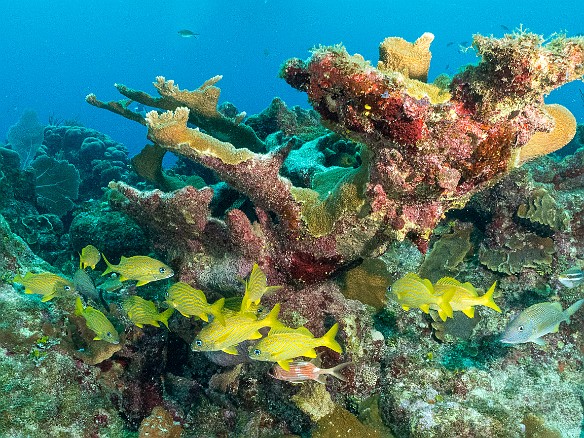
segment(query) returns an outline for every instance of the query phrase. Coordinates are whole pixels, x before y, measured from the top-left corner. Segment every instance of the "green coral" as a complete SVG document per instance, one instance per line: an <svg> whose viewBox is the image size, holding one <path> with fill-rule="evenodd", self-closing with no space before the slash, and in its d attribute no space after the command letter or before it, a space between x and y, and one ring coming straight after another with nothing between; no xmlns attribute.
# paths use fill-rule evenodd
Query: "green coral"
<svg viewBox="0 0 584 438"><path fill-rule="evenodd" d="M518 216L540 224L546 225L555 230L566 230L570 221L570 217L568 213L558 205L554 199L547 190L540 188L533 192L528 202L520 205L517 211Z"/></svg>

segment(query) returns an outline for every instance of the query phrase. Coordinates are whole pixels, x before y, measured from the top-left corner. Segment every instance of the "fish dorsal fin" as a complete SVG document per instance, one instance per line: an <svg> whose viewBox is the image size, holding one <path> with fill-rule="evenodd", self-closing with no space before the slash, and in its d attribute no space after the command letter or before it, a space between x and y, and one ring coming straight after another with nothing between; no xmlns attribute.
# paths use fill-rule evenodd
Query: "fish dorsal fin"
<svg viewBox="0 0 584 438"><path fill-rule="evenodd" d="M129 259L124 256L121 256L120 263L120 264L125 261Z"/></svg>
<svg viewBox="0 0 584 438"><path fill-rule="evenodd" d="M449 285L462 286L462 284L456 279L452 277L443 277L436 282L436 285Z"/></svg>
<svg viewBox="0 0 584 438"><path fill-rule="evenodd" d="M280 327L275 327L271 328L268 334L268 336L274 335L277 334L284 334L288 333L295 334L301 334L305 336L314 337L312 333L306 328L304 327L294 328L283 326L278 326Z"/></svg>

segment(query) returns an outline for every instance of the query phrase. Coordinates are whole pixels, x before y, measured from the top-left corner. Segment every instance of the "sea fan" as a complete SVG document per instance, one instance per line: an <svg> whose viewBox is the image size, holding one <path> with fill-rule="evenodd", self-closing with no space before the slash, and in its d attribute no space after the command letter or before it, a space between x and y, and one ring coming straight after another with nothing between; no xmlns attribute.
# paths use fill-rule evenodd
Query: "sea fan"
<svg viewBox="0 0 584 438"><path fill-rule="evenodd" d="M72 209L74 205L73 200L77 199L80 180L80 176L76 167L65 160L60 161L42 154L31 165L35 172L36 181L35 186L38 205L55 215L62 216Z"/></svg>

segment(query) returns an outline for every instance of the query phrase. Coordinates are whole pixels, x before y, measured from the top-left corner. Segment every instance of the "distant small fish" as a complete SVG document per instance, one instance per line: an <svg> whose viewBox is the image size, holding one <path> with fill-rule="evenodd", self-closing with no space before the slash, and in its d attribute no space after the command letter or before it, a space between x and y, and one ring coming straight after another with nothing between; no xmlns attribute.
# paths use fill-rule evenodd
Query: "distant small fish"
<svg viewBox="0 0 584 438"><path fill-rule="evenodd" d="M260 302L263 295L269 292L281 289L282 286L267 286L267 278L256 262L256 264L254 264L248 280L245 283L245 291L240 311L245 312L249 310L251 305L259 305Z"/></svg>
<svg viewBox="0 0 584 438"><path fill-rule="evenodd" d="M508 26L502 24L501 23L500 28L505 31L509 31L510 30Z"/></svg>
<svg viewBox="0 0 584 438"><path fill-rule="evenodd" d="M252 340L259 339L263 336L258 330L264 327L269 327L280 326L281 322L277 319L280 309L280 304L276 304L266 318L259 320L252 313L238 313L225 319L225 325L220 324L218 321L214 321L204 327L199 333L191 345L192 351L222 351L229 354L238 354L237 345L246 340Z"/></svg>
<svg viewBox="0 0 584 438"><path fill-rule="evenodd" d="M447 43L446 46L447 47L449 47L453 45L454 43L455 42L451 41Z"/></svg>
<svg viewBox="0 0 584 438"><path fill-rule="evenodd" d="M348 380L339 372L343 369L352 364L352 362L348 362L340 364L332 368L326 369L321 368L320 355L310 361L298 360L293 360L289 365L289 371L284 370L280 365L276 364L271 371L270 376L274 378L296 384L302 383L309 380L313 380L326 385L326 380L329 375L344 382Z"/></svg>
<svg viewBox="0 0 584 438"><path fill-rule="evenodd" d="M96 340L102 340L114 344L119 344L119 335L112 323L107 318L102 312L90 306L84 308L80 297L77 297L76 301L75 314L83 317L86 321L87 327L93 331L96 335L93 339Z"/></svg>
<svg viewBox="0 0 584 438"><path fill-rule="evenodd" d="M511 344L515 344L531 342L541 345L545 345L545 341L541 338L548 333L556 333L559 329L560 323L564 321L569 324L570 316L574 314L584 303L584 298L573 304L565 310L562 310L561 304L557 302L546 302L533 305L524 310L514 319L510 323L506 329L502 337L501 342Z"/></svg>
<svg viewBox="0 0 584 438"><path fill-rule="evenodd" d="M79 268L75 273L73 277L73 282L75 290L83 295L84 297L92 299L96 302L100 300L99 294L91 278L83 268Z"/></svg>
<svg viewBox="0 0 584 438"><path fill-rule="evenodd" d="M335 338L338 331L338 323L335 323L327 333L320 338L315 338L311 332L303 326L296 329L285 327L273 327L269 332L267 337L261 339L255 346L251 346L249 350L249 355L251 359L262 361L277 362L279 366L286 371L290 371L290 365L293 359L302 356L312 358L318 357L314 348L324 346L338 353L342 353L342 349Z"/></svg>
<svg viewBox="0 0 584 438"><path fill-rule="evenodd" d="M205 294L201 290L195 289L188 284L181 282L174 284L168 289L166 303L172 308L176 309L185 317L197 316L205 322L209 321L208 315L212 315L216 319L223 325L225 325L224 317L222 313L222 309L225 302L224 298L219 299L212 305L208 304Z"/></svg>
<svg viewBox="0 0 584 438"><path fill-rule="evenodd" d="M196 33L195 33L187 29L182 29L178 31L178 33L179 35L184 38L195 38L200 34Z"/></svg>
<svg viewBox="0 0 584 438"><path fill-rule="evenodd" d="M107 269L102 274L102 276L114 272L120 275L119 280L123 282L127 280L137 280L136 286L142 286L153 281L165 279L173 276L174 272L170 267L157 260L147 256L135 256L127 258L122 256L119 265L111 265L104 255L103 258L107 265Z"/></svg>
<svg viewBox="0 0 584 438"><path fill-rule="evenodd" d="M122 301L122 307L127 314L130 320L137 326L142 329L144 325L152 325L156 327L160 326L158 322L162 322L168 329L168 319L174 313L174 308L170 308L162 312L158 312L155 303L152 301L146 300L138 296L131 296Z"/></svg>
<svg viewBox="0 0 584 438"><path fill-rule="evenodd" d="M84 269L89 266L93 270L97 264L101 259L101 255L99 251L95 246L91 245L86 245L82 250L80 257L80 268Z"/></svg>
<svg viewBox="0 0 584 438"><path fill-rule="evenodd" d="M24 277L16 275L12 281L24 285L26 294L37 294L43 296L41 300L43 302L49 301L56 296L60 296L73 292L74 286L72 282L58 275L49 272L45 272L37 274L27 272Z"/></svg>
<svg viewBox="0 0 584 438"><path fill-rule="evenodd" d="M558 276L558 281L563 285L568 288L573 288L578 286L584 282L584 272L581 268L573 267L564 272Z"/></svg>

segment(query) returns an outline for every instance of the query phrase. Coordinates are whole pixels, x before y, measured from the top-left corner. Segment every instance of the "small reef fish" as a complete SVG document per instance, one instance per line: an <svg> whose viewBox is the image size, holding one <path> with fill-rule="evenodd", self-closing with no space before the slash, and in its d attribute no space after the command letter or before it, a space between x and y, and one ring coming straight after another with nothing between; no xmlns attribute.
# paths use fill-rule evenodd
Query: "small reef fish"
<svg viewBox="0 0 584 438"><path fill-rule="evenodd" d="M13 282L22 284L25 288L25 294L37 294L43 296L41 300L43 302L49 301L56 296L61 296L70 292L73 291L74 287L73 283L66 279L56 274L46 272L35 274L27 272L24 277L17 275L14 277Z"/></svg>
<svg viewBox="0 0 584 438"><path fill-rule="evenodd" d="M130 320L137 326L142 329L144 325L151 325L156 327L160 327L158 322L162 322L168 329L168 319L174 313L174 308L169 308L164 311L159 313L154 302L142 298L138 296L131 296L123 300L122 307L127 314Z"/></svg>
<svg viewBox="0 0 584 438"><path fill-rule="evenodd" d="M95 333L94 340L102 340L114 344L119 344L119 335L114 326L102 312L90 306L83 307L80 297L77 297L76 301L75 312L76 315L81 316L86 320L87 327Z"/></svg>
<svg viewBox="0 0 584 438"><path fill-rule="evenodd" d="M533 305L523 311L514 319L508 325L501 339L501 343L514 344L532 342L541 345L545 345L545 341L542 338L545 334L558 332L560 323L564 321L569 324L570 318L584 303L584 298L573 304L565 310L563 310L561 304L557 302L546 302Z"/></svg>
<svg viewBox="0 0 584 438"><path fill-rule="evenodd" d="M134 256L127 258L122 256L119 265L113 265L103 256L104 261L107 265L107 269L102 274L102 276L114 272L119 274L119 280L123 282L129 280L137 280L136 286L142 286L153 281L165 279L173 276L174 272L170 267L157 260L147 256Z"/></svg>
<svg viewBox="0 0 584 438"><path fill-rule="evenodd" d="M247 340L261 339L262 335L258 330L264 327L269 327L280 326L281 322L277 319L280 309L280 304L276 304L266 318L259 320L252 313L238 313L225 319L225 325L220 324L218 321L214 321L201 330L191 345L193 351L222 351L229 354L238 355L237 345Z"/></svg>
<svg viewBox="0 0 584 438"><path fill-rule="evenodd" d="M290 362L288 371L284 370L280 365L276 364L271 371L270 376L274 378L296 384L302 383L309 380L313 380L326 385L326 380L329 375L344 382L348 380L339 372L353 362L348 362L340 364L332 368L326 369L320 368L321 364L320 355L310 361L294 360Z"/></svg>
<svg viewBox="0 0 584 438"><path fill-rule="evenodd" d="M568 288L574 288L578 286L584 282L584 271L580 268L574 267L569 269L558 276L558 281L563 285Z"/></svg>
<svg viewBox="0 0 584 438"><path fill-rule="evenodd" d="M99 294L91 278L83 268L79 268L75 273L73 277L73 281L74 287L77 292L82 294L84 297L92 299L96 302L100 300Z"/></svg>
<svg viewBox="0 0 584 438"><path fill-rule="evenodd" d="M335 323L327 333L322 338L315 338L311 332L303 326L295 329L281 326L272 328L266 337L262 339L254 346L250 347L249 351L249 355L251 359L262 361L277 362L280 367L286 371L290 371L290 364L294 358L301 356L312 358L316 358L317 354L314 348L324 346L338 353L342 353L342 348L335 339L338 329L338 323Z"/></svg>
<svg viewBox="0 0 584 438"><path fill-rule="evenodd" d="M408 273L403 277L394 282L391 287L391 291L395 296L402 308L407 311L411 308L419 308L425 313L429 313L430 307L438 310L448 317L453 317L453 310L450 303L455 293L454 289L445 291L442 295L435 294L434 288L431 282L427 279L423 279L414 273Z"/></svg>
<svg viewBox="0 0 584 438"><path fill-rule="evenodd" d="M196 33L195 33L187 29L182 29L178 31L178 33L179 35L184 38L195 38L200 34Z"/></svg>
<svg viewBox="0 0 584 438"><path fill-rule="evenodd" d="M259 305L262 297L265 293L277 290L281 288L281 286L267 286L267 278L256 263L253 267L249 278L245 283L245 291L243 299L242 298L241 312L245 312L249 311L252 305Z"/></svg>
<svg viewBox="0 0 584 438"><path fill-rule="evenodd" d="M219 299L212 305L208 304L205 294L200 290L196 289L185 283L179 282L172 285L167 292L167 298L165 302L172 308L176 309L185 317L197 316L205 322L209 321L208 315L211 315L224 326L225 320L222 311L225 302L224 298Z"/></svg>
<svg viewBox="0 0 584 438"><path fill-rule="evenodd" d="M474 306L482 305L490 308L500 313L502 311L493 300L493 296L496 286L496 281L486 293L479 297L477 291L473 285L469 282L462 283L454 278L448 277L443 277L436 282L434 286L435 295L442 295L448 291L454 290L454 294L449 303L454 311L461 311L470 318L473 318L475 311ZM438 308L437 310L442 321L446 321L447 315L442 309Z"/></svg>
<svg viewBox="0 0 584 438"><path fill-rule="evenodd" d="M86 245L82 250L80 256L80 268L84 269L89 266L93 271L101 259L101 255L99 251L95 246L91 245Z"/></svg>
<svg viewBox="0 0 584 438"><path fill-rule="evenodd" d="M232 316L235 314L240 312L242 303L243 297L235 296L237 297L230 297L225 299L224 306L222 310L223 314L227 316ZM262 305L250 304L248 311L250 313L255 314L258 318L265 314L266 308Z"/></svg>

